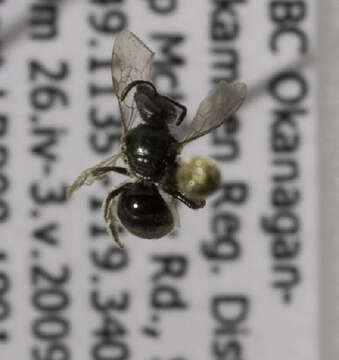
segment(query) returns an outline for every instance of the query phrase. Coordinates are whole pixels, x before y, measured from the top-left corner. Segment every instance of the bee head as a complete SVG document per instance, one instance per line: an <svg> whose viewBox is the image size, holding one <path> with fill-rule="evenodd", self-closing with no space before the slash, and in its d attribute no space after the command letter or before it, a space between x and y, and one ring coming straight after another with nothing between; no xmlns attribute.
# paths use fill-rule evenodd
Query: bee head
<svg viewBox="0 0 339 360"><path fill-rule="evenodd" d="M124 90L121 96L122 101L125 99L129 91L136 86L136 90L134 94L134 99L139 113L143 121L152 127L160 128L165 127L170 123L173 123L177 118L177 112L172 100L158 93L154 85L150 82L141 80L137 80L129 84Z"/></svg>
<svg viewBox="0 0 339 360"><path fill-rule="evenodd" d="M177 113L175 108L168 99L162 96L152 87L148 85L138 85L134 97L137 108L141 117L149 126L156 127L163 127L170 123L174 122L177 116Z"/></svg>

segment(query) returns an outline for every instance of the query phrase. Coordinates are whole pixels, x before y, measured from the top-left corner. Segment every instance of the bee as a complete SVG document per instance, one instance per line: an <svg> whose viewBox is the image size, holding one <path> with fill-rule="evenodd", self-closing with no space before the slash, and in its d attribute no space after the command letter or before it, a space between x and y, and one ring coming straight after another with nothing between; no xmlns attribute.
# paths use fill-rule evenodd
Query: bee
<svg viewBox="0 0 339 360"><path fill-rule="evenodd" d="M83 171L68 189L68 198L83 185L89 185L97 180L104 179L109 173L114 172L133 178L134 182L127 182L112 190L106 197L103 203L104 218L109 232L118 246L123 247L117 230L118 220L131 233L141 238L150 239L158 239L171 232L175 225L175 216L159 191L168 194L192 209L202 208L205 204L205 199L189 197L179 190L176 176L179 166L178 156L186 145L222 125L241 105L246 95L246 85L241 83L230 85L222 80L200 104L196 115L182 138L177 140L170 132L170 125L177 127L184 121L187 111L186 107L170 98L160 94L151 80L152 65L154 54L137 36L125 29L115 37L112 56L112 76L114 92L118 100L122 126L121 151L96 165ZM120 158L124 161L125 167L116 165ZM114 204L116 211L112 210Z"/></svg>

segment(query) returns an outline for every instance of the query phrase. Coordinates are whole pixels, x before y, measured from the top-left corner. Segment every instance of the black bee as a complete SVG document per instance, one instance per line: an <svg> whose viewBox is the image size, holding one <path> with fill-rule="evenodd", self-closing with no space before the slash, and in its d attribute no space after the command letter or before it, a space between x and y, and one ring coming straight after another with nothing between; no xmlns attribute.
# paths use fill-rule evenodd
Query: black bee
<svg viewBox="0 0 339 360"><path fill-rule="evenodd" d="M82 172L69 189L68 196L84 184L90 185L96 180L105 178L110 171L132 177L137 181L123 184L109 193L103 203L104 217L111 235L117 244L122 247L118 235L115 216L112 207L116 202L116 214L123 226L129 231L140 238L157 239L171 232L175 224L175 216L160 193L159 189L193 209L197 209L205 206L205 200L189 198L177 189L176 176L179 165L178 156L185 145L222 125L241 105L246 93L246 85L240 83L229 85L223 81L201 102L196 115L183 138L179 141L170 134L169 123L179 127L186 115L186 107L167 97L160 94L150 80L154 54L143 42L130 32L126 30L117 35L113 48L112 63L113 88L118 100L121 116L122 127L121 152ZM128 167L115 166L121 157ZM135 120L138 113L141 119L137 125Z"/></svg>

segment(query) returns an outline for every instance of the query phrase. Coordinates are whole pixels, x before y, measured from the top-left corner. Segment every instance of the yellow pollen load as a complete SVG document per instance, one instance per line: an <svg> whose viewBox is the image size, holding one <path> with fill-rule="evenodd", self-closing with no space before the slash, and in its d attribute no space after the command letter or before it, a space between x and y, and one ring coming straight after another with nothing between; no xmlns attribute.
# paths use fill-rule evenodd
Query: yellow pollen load
<svg viewBox="0 0 339 360"><path fill-rule="evenodd" d="M216 163L212 158L206 157L193 157L181 163L177 171L176 177L178 189L188 196L187 197L204 199L214 193L219 188L221 176L220 171Z"/></svg>

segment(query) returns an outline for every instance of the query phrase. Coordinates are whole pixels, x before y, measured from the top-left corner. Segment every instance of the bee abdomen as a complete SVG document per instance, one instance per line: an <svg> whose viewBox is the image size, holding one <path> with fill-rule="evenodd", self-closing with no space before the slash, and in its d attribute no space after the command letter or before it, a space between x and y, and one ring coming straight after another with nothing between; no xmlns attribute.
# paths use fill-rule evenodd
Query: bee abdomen
<svg viewBox="0 0 339 360"><path fill-rule="evenodd" d="M157 239L162 237L171 232L174 226L174 218L169 208L164 200L159 193L155 185L144 185L140 183L132 183L120 196L118 202L117 210L120 221L129 231L140 238L151 239Z"/></svg>

